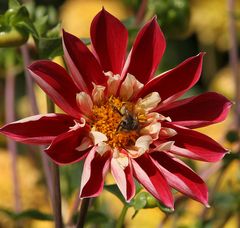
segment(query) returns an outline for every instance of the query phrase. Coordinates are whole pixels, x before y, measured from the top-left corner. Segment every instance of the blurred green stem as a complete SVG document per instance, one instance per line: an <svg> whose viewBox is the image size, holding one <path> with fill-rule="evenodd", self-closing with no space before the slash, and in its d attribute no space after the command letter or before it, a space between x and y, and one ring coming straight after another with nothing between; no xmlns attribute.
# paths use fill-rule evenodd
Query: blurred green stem
<svg viewBox="0 0 240 228"><path fill-rule="evenodd" d="M80 214L78 220L77 224L77 228L83 228L85 223L86 218L88 209L89 207L89 205L91 198L85 198L81 200Z"/></svg>
<svg viewBox="0 0 240 228"><path fill-rule="evenodd" d="M34 85L33 80L27 68L30 64L31 62L28 49L27 44L23 45L20 48L23 59L25 75L26 81L27 93L32 110L32 113L35 115L39 114L39 110L37 105L36 98L34 91ZM49 161L47 155L43 153L44 148L42 145L40 148L41 156L43 167L44 174L46 179L47 185L49 192L51 201L53 201L53 189L52 178L50 172Z"/></svg>
<svg viewBox="0 0 240 228"><path fill-rule="evenodd" d="M10 55L6 57L6 68L7 70L6 75L5 96L5 108L6 122L9 123L14 121L15 119L15 109L14 111L15 104L14 100L15 94L15 76L13 58L15 58L11 55ZM16 142L11 140L12 139L7 139L7 144L11 159L12 176L13 178L14 204L15 210L16 212L20 212L21 208L20 201L20 195L19 182L17 172L17 153Z"/></svg>
<svg viewBox="0 0 240 228"><path fill-rule="evenodd" d="M122 210L116 225L116 228L120 228L124 227L124 223L127 211L128 211L129 207L126 205L125 204Z"/></svg>
<svg viewBox="0 0 240 228"><path fill-rule="evenodd" d="M57 228L61 228L63 227L62 214L61 199L60 180L59 169L58 165L52 162L52 172L53 196L53 207L54 215L55 227ZM55 111L54 103L48 98L47 99L47 109L49 113L54 113Z"/></svg>

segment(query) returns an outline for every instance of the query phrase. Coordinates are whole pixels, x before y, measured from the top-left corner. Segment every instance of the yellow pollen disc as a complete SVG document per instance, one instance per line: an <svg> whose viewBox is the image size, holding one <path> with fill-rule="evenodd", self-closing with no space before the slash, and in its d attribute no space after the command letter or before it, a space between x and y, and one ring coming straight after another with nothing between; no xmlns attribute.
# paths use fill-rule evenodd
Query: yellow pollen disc
<svg viewBox="0 0 240 228"><path fill-rule="evenodd" d="M124 102L119 98L111 96L105 103L99 106L95 105L93 108L93 114L94 118L92 124L92 129L93 129L102 133L106 135L108 139L108 144L113 148L120 148L131 145L134 145L137 138L139 137L138 130L122 130L120 129L120 125L123 120L124 116L125 115L121 113L121 108L127 103L125 102ZM143 122L144 116L145 115L141 114L139 116L139 123ZM129 105L133 106L131 103ZM138 120L138 115L137 118Z"/></svg>

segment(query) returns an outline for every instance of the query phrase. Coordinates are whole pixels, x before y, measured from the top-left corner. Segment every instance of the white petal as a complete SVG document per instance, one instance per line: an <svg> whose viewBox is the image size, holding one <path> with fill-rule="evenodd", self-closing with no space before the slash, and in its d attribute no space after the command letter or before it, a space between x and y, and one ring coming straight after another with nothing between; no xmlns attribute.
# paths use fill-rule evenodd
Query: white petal
<svg viewBox="0 0 240 228"><path fill-rule="evenodd" d="M135 144L136 145L134 146L138 148L138 152L141 154L142 154L148 150L149 148L149 146L153 141L152 137L149 135L143 135L145 136L141 136L136 140Z"/></svg>
<svg viewBox="0 0 240 228"><path fill-rule="evenodd" d="M174 143L174 141L170 141L162 143L152 150L155 151L167 151L171 149Z"/></svg>
<svg viewBox="0 0 240 228"><path fill-rule="evenodd" d="M107 143L103 142L99 142L97 146L96 147L96 152L98 152L101 156L106 152L111 150L111 148Z"/></svg>
<svg viewBox="0 0 240 228"><path fill-rule="evenodd" d="M81 151L83 151L91 147L93 144L91 139L87 137L84 137L81 142L80 144L81 145L77 147L76 150Z"/></svg>
<svg viewBox="0 0 240 228"><path fill-rule="evenodd" d="M107 89L108 95L110 95L116 96L116 95L120 82L120 75L118 74L114 75L113 73L109 71L109 72L104 73L108 78L107 82L108 86L108 91Z"/></svg>
<svg viewBox="0 0 240 228"><path fill-rule="evenodd" d="M120 97L124 99L124 100L128 100L138 93L143 87L144 85L137 80L134 76L128 73L124 81L121 86L120 91Z"/></svg>
<svg viewBox="0 0 240 228"><path fill-rule="evenodd" d="M107 141L108 139L106 135L100 132L96 131L91 131L90 133L90 137L92 138L94 145L96 145L100 143L101 142Z"/></svg>
<svg viewBox="0 0 240 228"><path fill-rule="evenodd" d="M94 87L93 91L92 92L92 96L94 104L102 104L100 103L104 101L104 95L105 97L104 93L105 87L101 85L97 85L93 83Z"/></svg>
<svg viewBox="0 0 240 228"><path fill-rule="evenodd" d="M84 92L81 92L77 94L76 99L78 106L80 110L84 115L88 116L92 114L93 103L91 98L88 94Z"/></svg>
<svg viewBox="0 0 240 228"><path fill-rule="evenodd" d="M68 128L71 130L76 130L85 126L86 122L87 121L83 118L80 119L81 122L76 122L78 121L74 120L75 125Z"/></svg>
<svg viewBox="0 0 240 228"><path fill-rule="evenodd" d="M160 130L161 130L161 124L158 122L154 122L156 123L152 123L145 127L141 129L140 134L143 135L150 135L153 140L154 140L158 139Z"/></svg>
<svg viewBox="0 0 240 228"><path fill-rule="evenodd" d="M137 102L136 106L138 106L140 108L144 109L145 111L149 111L155 108L156 107L157 107L161 100L159 93L155 92L153 92L149 94L143 98L140 98Z"/></svg>
<svg viewBox="0 0 240 228"><path fill-rule="evenodd" d="M162 127L159 134L160 137L166 137L166 138L175 136L177 133L174 129L170 128Z"/></svg>

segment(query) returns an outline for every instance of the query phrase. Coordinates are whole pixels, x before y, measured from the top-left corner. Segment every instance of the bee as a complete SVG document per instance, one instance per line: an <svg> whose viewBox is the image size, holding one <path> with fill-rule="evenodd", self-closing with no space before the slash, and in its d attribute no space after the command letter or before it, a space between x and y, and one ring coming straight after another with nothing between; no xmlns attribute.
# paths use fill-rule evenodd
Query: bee
<svg viewBox="0 0 240 228"><path fill-rule="evenodd" d="M127 105L123 105L120 110L118 110L119 113L122 117L121 121L117 129L119 131L133 131L138 129L139 127L139 122L131 107L129 108L128 109Z"/></svg>

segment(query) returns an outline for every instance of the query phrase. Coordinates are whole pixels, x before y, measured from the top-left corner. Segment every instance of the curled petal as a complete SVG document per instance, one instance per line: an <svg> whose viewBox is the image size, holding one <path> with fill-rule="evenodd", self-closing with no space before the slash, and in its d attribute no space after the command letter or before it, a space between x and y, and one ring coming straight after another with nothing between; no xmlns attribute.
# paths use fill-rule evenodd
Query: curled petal
<svg viewBox="0 0 240 228"><path fill-rule="evenodd" d="M84 92L81 92L77 94L76 98L78 106L80 110L84 115L88 116L92 114L93 103L91 98L88 94Z"/></svg>
<svg viewBox="0 0 240 228"><path fill-rule="evenodd" d="M153 160L155 164L159 169L160 171L165 177L170 186L171 186L186 195L202 203L207 206L208 206L208 192L207 187L202 179L194 172L188 167L180 162L175 158L172 158L165 153L163 152L154 152L150 154L150 156Z"/></svg>
<svg viewBox="0 0 240 228"><path fill-rule="evenodd" d="M167 151L171 150L172 147L174 143L174 141L169 141L165 142L161 142L154 144L157 146L153 149L151 150L153 151Z"/></svg>
<svg viewBox="0 0 240 228"><path fill-rule="evenodd" d="M138 81L133 75L129 74L128 73L125 79L121 85L120 90L120 97L124 99L124 100L128 100L132 98L135 95L143 88L143 84Z"/></svg>
<svg viewBox="0 0 240 228"><path fill-rule="evenodd" d="M154 122L156 123L152 123L145 127L140 130L140 134L143 135L150 135L152 139L153 140L154 140L158 139L160 130L161 128L161 124L158 122Z"/></svg>
<svg viewBox="0 0 240 228"><path fill-rule="evenodd" d="M107 141L108 139L106 135L98 131L91 131L90 133L90 137L92 138L94 145L96 145L100 143L101 142Z"/></svg>
<svg viewBox="0 0 240 228"><path fill-rule="evenodd" d="M104 93L105 89L105 87L103 86L94 84L94 89L92 91L92 96L94 104L101 104L101 102L103 102L105 97Z"/></svg>
<svg viewBox="0 0 240 228"><path fill-rule="evenodd" d="M209 137L203 134L193 130L178 126L168 123L164 123L164 125L166 125L174 129L177 133L176 135L170 138L171 140L175 142L170 151L172 153L186 157L192 158L193 159L205 161L210 162L215 162L220 160L228 151L215 141Z"/></svg>
<svg viewBox="0 0 240 228"><path fill-rule="evenodd" d="M89 131L89 127L87 125L84 127L80 127L74 130L70 130L56 137L45 151L52 159L54 162L61 165L75 163L83 159L89 151L88 149L83 151L79 149L79 145L80 146L83 139L87 136L88 136Z"/></svg>
<svg viewBox="0 0 240 228"><path fill-rule="evenodd" d="M120 165L124 162L121 159L120 161L118 160L123 158L112 158L111 161L111 171L114 178L121 192L125 198L128 203L131 200L135 194L135 186L133 178L132 166L127 157L125 155L124 159L126 160L127 158L127 164L124 163L124 166Z"/></svg>
<svg viewBox="0 0 240 228"><path fill-rule="evenodd" d="M173 205L174 203L172 194L167 182L163 175L161 174L158 168L157 168L149 157L149 155L145 153L145 154L135 159L132 159L132 162L134 171L134 175L135 177L146 189L148 191L155 197L168 207L173 209Z"/></svg>
<svg viewBox="0 0 240 228"><path fill-rule="evenodd" d="M175 100L182 95L188 90L194 86L198 80L199 80L202 68L202 62L204 53L201 53L196 56L189 58L176 67L160 75L155 77L150 81L146 84L138 96L142 97L154 91L159 93L161 97L162 101L161 106L174 100Z"/></svg>
<svg viewBox="0 0 240 228"><path fill-rule="evenodd" d="M69 116L64 114L56 114L52 113L52 114L41 115L37 115L25 118L8 124L0 128L0 133L4 134L9 137L19 142L30 144L47 144L51 143L54 138L60 134L69 130L69 128L75 124L73 119Z"/></svg>
<svg viewBox="0 0 240 228"><path fill-rule="evenodd" d="M123 76L129 73L135 76L140 82L144 84L151 78L152 78L156 70L164 52L166 44L165 43L165 39L163 34L157 22L156 17L155 17L145 25L138 34L126 62L123 72Z"/></svg>
<svg viewBox="0 0 240 228"><path fill-rule="evenodd" d="M103 8L95 17L92 22L90 32L92 44L104 72L110 71L116 74L120 74L125 60L126 48L127 48L128 32L124 26L119 20L109 13Z"/></svg>
<svg viewBox="0 0 240 228"><path fill-rule="evenodd" d="M81 116L76 100L76 95L79 91L75 84L67 73L64 68L54 62L45 60L36 61L36 62L29 66L29 70L32 76L40 87L44 90L44 92L50 96L50 97L63 111L76 118L80 118Z"/></svg>
<svg viewBox="0 0 240 228"><path fill-rule="evenodd" d="M226 117L229 111L232 104L228 99L221 95L217 93L212 92L208 92L203 94L178 101L172 103L159 110L163 115L169 115L174 123L178 125L184 126L190 128L197 128L202 127L223 121Z"/></svg>
<svg viewBox="0 0 240 228"><path fill-rule="evenodd" d="M147 111L149 111L155 108L160 103L161 99L159 95L159 93L155 92L153 92L149 94L143 98L139 98L139 100L137 102L136 106Z"/></svg>
<svg viewBox="0 0 240 228"><path fill-rule="evenodd" d="M101 67L94 56L91 52L82 41L73 35L63 30L63 40L64 56L68 66L68 68L74 81L78 87L80 91L90 92L93 88L92 82L96 84L104 85L106 81L106 78L103 73Z"/></svg>
<svg viewBox="0 0 240 228"><path fill-rule="evenodd" d="M109 168L110 158L110 157L109 153L105 153L101 156L100 154L95 151L95 147L93 147L86 158L84 164L82 177L81 184L80 196L81 198L94 197L98 196L101 192L103 188L104 182L104 178Z"/></svg>
<svg viewBox="0 0 240 228"><path fill-rule="evenodd" d="M106 73L105 72L105 76L109 77L108 78L107 83L108 87L106 88L108 89L107 91L108 95L111 95L116 96L119 86L120 82L120 76L119 74L115 75L111 72L110 71Z"/></svg>
<svg viewBox="0 0 240 228"><path fill-rule="evenodd" d="M177 134L176 130L175 130L171 128L165 127L161 127L159 135L159 139L160 138L162 139L172 137L176 135Z"/></svg>

